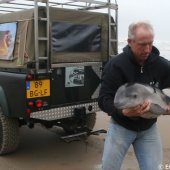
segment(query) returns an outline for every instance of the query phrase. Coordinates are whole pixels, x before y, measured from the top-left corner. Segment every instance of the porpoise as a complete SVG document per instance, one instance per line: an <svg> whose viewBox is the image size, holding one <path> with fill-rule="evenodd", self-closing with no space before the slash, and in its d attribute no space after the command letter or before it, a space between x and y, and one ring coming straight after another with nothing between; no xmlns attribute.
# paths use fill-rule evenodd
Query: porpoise
<svg viewBox="0 0 170 170"><path fill-rule="evenodd" d="M141 117L148 119L156 118L161 115L165 113L167 111L167 107L169 103L170 105L170 97L166 95L163 91L155 87L153 87L149 85L137 83L127 83L119 87L115 95L114 102L114 106L119 109L121 109L133 107L143 104L145 100L148 100L151 104L149 112L143 114Z"/></svg>

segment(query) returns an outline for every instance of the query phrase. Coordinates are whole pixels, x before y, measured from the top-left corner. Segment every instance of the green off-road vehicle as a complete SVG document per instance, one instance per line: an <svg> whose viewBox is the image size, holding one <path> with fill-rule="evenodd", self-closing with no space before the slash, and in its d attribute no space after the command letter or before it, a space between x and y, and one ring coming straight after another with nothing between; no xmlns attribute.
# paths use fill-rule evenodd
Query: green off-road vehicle
<svg viewBox="0 0 170 170"><path fill-rule="evenodd" d="M55 126L61 127L69 134L75 136L83 133L90 134L95 124L96 118L96 112L99 111L97 101L100 85L100 81L103 65L113 56L117 53L117 3L91 0L62 0L64 1L52 0L0 0L0 155L14 151L17 147L19 143L19 128L25 124L33 128L35 123L39 123L48 128Z"/></svg>

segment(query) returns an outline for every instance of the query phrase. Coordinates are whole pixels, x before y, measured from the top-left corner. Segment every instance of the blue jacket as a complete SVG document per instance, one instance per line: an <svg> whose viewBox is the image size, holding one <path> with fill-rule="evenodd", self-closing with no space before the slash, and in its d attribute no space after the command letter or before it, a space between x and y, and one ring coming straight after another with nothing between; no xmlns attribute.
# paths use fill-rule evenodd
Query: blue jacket
<svg viewBox="0 0 170 170"><path fill-rule="evenodd" d="M112 116L115 121L122 126L128 129L136 131L140 131L145 130L151 127L155 123L157 119L145 119L140 117L136 118L130 118L123 115L120 110L116 109L113 104L114 97L117 90L120 86L128 82L132 82L132 83L136 82L150 84L148 85L153 85L161 89L170 87L170 61L158 55L160 54L157 48L153 46L152 52L148 58L143 66L139 65L134 56L129 46L126 46L123 50L123 52L117 56L112 59L105 65L101 81L101 87L99 95L98 103L100 108L109 115Z"/></svg>

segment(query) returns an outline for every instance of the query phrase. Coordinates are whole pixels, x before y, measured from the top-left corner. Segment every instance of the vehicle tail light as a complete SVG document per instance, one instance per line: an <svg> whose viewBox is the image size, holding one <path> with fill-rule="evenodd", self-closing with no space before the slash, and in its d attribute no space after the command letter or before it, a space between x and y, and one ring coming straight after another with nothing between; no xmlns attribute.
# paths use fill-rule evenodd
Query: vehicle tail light
<svg viewBox="0 0 170 170"><path fill-rule="evenodd" d="M32 74L28 74L26 77L26 80L29 81L33 80L33 75Z"/></svg>
<svg viewBox="0 0 170 170"><path fill-rule="evenodd" d="M31 109L29 108L28 107L26 111L29 115L31 113Z"/></svg>
<svg viewBox="0 0 170 170"><path fill-rule="evenodd" d="M34 102L32 101L31 100L28 104L29 107L33 107L34 106Z"/></svg>
<svg viewBox="0 0 170 170"><path fill-rule="evenodd" d="M36 107L40 108L41 106L42 108L43 104L42 100L37 100L35 103Z"/></svg>

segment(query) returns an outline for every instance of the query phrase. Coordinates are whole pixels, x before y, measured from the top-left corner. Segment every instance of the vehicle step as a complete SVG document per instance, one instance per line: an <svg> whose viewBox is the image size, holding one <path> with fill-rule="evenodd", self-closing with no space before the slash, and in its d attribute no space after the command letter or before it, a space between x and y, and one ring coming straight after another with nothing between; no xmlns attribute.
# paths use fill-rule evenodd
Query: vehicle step
<svg viewBox="0 0 170 170"><path fill-rule="evenodd" d="M102 133L107 133L107 131L103 129L99 129L101 130L87 131L81 132L74 134L62 136L59 138L61 139L68 143L74 141L78 141L82 140L91 135L98 135Z"/></svg>

